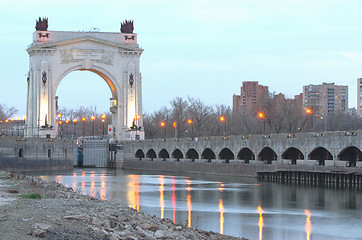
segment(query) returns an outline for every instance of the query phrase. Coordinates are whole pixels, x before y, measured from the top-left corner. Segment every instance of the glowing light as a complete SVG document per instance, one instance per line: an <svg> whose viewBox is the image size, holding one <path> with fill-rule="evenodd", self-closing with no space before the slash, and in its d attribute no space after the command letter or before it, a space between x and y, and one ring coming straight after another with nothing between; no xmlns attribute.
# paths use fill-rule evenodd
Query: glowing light
<svg viewBox="0 0 362 240"><path fill-rule="evenodd" d="M262 213L263 215L264 211L261 207L260 204L257 208L257 213L259 213L259 220L258 224L259 228L259 240L262 240L262 230L264 225L263 220Z"/></svg>
<svg viewBox="0 0 362 240"><path fill-rule="evenodd" d="M220 119L221 122L225 121L225 117L223 116L221 116Z"/></svg>
<svg viewBox="0 0 362 240"><path fill-rule="evenodd" d="M190 119L188 119L188 124L192 124L194 122Z"/></svg>
<svg viewBox="0 0 362 240"><path fill-rule="evenodd" d="M307 240L310 240L310 236L312 231L312 227L311 220L310 221L311 214L309 210L305 209L304 213L307 217L306 220L305 229L307 237Z"/></svg>
<svg viewBox="0 0 362 240"><path fill-rule="evenodd" d="M62 118L62 114L60 113L57 114L58 118Z"/></svg>
<svg viewBox="0 0 362 240"><path fill-rule="evenodd" d="M177 124L176 122L173 122L173 128L176 128Z"/></svg>
<svg viewBox="0 0 362 240"><path fill-rule="evenodd" d="M61 121L60 121L58 122L60 126L63 122Z"/></svg>
<svg viewBox="0 0 362 240"><path fill-rule="evenodd" d="M101 120L102 118L104 120L106 117L105 113L104 115L103 113L101 116Z"/></svg>
<svg viewBox="0 0 362 240"><path fill-rule="evenodd" d="M7 119L6 118L5 123L8 123L10 121Z"/></svg>
<svg viewBox="0 0 362 240"><path fill-rule="evenodd" d="M139 115L135 115L134 118L135 119L140 119L140 116Z"/></svg>
<svg viewBox="0 0 362 240"><path fill-rule="evenodd" d="M192 189L192 187L190 186L192 182L190 181L192 180L186 179L187 185L186 189L188 192L186 199L187 203L188 215L188 226L190 229L191 225L191 216L192 208L191 195L190 193Z"/></svg>
<svg viewBox="0 0 362 240"><path fill-rule="evenodd" d="M265 118L265 114L263 112L259 112L258 115L258 116L260 119L264 119Z"/></svg>
<svg viewBox="0 0 362 240"><path fill-rule="evenodd" d="M91 116L91 120L94 121L95 120L95 116Z"/></svg>
<svg viewBox="0 0 362 240"><path fill-rule="evenodd" d="M15 119L11 118L11 122L15 121L13 120Z"/></svg>
<svg viewBox="0 0 362 240"><path fill-rule="evenodd" d="M224 210L222 196L220 196L219 203L220 220L220 233L223 234L224 216L223 218L223 216Z"/></svg>
<svg viewBox="0 0 362 240"><path fill-rule="evenodd" d="M77 123L77 119L73 119L73 123Z"/></svg>
<svg viewBox="0 0 362 240"><path fill-rule="evenodd" d="M159 178L160 185L159 188L160 193L160 197L159 201L161 210L161 219L165 218L164 217L164 205L165 207L164 200L164 176L160 175Z"/></svg>
<svg viewBox="0 0 362 240"><path fill-rule="evenodd" d="M82 121L85 122L86 120L85 116L84 118L83 116Z"/></svg>
<svg viewBox="0 0 362 240"><path fill-rule="evenodd" d="M65 123L68 124L69 122L69 120L66 120Z"/></svg>
<svg viewBox="0 0 362 240"><path fill-rule="evenodd" d="M139 211L139 175L131 175L127 177L130 178L128 185L129 190L127 195L128 201L128 206L132 208L137 210L138 213Z"/></svg>
<svg viewBox="0 0 362 240"><path fill-rule="evenodd" d="M18 121L21 119L18 117L15 119Z"/></svg>
<svg viewBox="0 0 362 240"><path fill-rule="evenodd" d="M308 114L313 114L313 110L309 108L308 108L304 110L306 111L305 112Z"/></svg>
<svg viewBox="0 0 362 240"><path fill-rule="evenodd" d="M165 122L161 122L160 124L162 128L163 127L166 125Z"/></svg>

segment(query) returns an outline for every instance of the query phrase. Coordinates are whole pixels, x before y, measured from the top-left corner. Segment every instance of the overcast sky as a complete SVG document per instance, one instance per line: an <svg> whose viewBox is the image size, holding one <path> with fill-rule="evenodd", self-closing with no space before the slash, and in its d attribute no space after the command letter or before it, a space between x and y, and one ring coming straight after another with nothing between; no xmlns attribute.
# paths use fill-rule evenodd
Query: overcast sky
<svg viewBox="0 0 362 240"><path fill-rule="evenodd" d="M177 96L199 98L209 105L224 104L232 106L232 94L240 94L240 87L243 81L254 80L269 87L270 92L285 93L289 98L302 92L302 85L330 82L340 85L349 85L349 107L356 107L357 78L362 76L362 1L358 0L225 0L195 0L173 1L169 0L119 1L66 0L60 1L18 0L2 2L0 20L0 103L19 108L19 117L26 113L26 77L28 70L28 55L25 50L32 41L32 34L35 30L35 21L40 16L49 18L49 31L87 31L94 28L107 32L119 32L120 22L126 19L133 19L139 45L145 50L141 57L141 71L143 78L143 104L144 112L152 112L166 105ZM100 112L108 111L110 91L105 82L95 74L88 72L73 72L64 78L57 91L61 105L71 108L96 105Z"/></svg>

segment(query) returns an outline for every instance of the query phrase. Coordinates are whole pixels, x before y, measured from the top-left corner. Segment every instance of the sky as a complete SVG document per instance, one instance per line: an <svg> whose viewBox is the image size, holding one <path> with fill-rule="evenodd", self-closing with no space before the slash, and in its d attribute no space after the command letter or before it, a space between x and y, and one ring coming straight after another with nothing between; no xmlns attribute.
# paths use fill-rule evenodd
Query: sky
<svg viewBox="0 0 362 240"><path fill-rule="evenodd" d="M19 117L26 114L27 73L29 69L29 58L26 49L31 43L37 17L49 17L49 31L86 31L96 28L103 32L120 32L120 22L126 19L134 19L134 32L138 34L138 44L144 49L140 63L142 77L143 111L149 113L169 105L170 101L176 97L201 99L207 105L225 104L232 107L232 94L240 94L240 87L243 81L256 81L269 87L270 92L283 93L289 98L301 93L304 85L332 82L338 85L349 85L349 107L356 107L357 79L362 76L362 1L358 0L215 0L187 0L179 1L165 0L141 1L105 0L101 1L89 0L65 0L61 1L18 0L1 2L0 31L0 103L19 110ZM61 106L71 108L82 106L96 106L98 111L105 112L109 110L110 89L100 77L90 72L72 72L63 79L57 91Z"/></svg>

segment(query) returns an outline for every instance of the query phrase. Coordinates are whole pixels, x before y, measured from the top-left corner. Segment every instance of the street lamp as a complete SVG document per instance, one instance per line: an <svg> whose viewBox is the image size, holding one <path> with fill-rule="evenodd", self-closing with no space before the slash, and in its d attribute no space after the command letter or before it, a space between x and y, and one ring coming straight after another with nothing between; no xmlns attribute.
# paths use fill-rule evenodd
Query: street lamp
<svg viewBox="0 0 362 240"><path fill-rule="evenodd" d="M166 126L165 122L161 122L160 125L163 129L164 127L164 134L166 140Z"/></svg>
<svg viewBox="0 0 362 240"><path fill-rule="evenodd" d="M221 121L219 122L224 122L224 136L226 136L226 120L224 116L220 116L219 120Z"/></svg>
<svg viewBox="0 0 362 240"><path fill-rule="evenodd" d="M93 140L95 136L94 137L95 133L95 116L93 115L92 114L91 119L93 122Z"/></svg>
<svg viewBox="0 0 362 240"><path fill-rule="evenodd" d="M59 130L60 138L62 138L62 135L61 126L63 123L63 121L61 120L58 121L59 126Z"/></svg>
<svg viewBox="0 0 362 240"><path fill-rule="evenodd" d="M192 130L191 134L191 138L193 138L193 123L192 119L188 119L188 124L191 125Z"/></svg>
<svg viewBox="0 0 362 240"><path fill-rule="evenodd" d="M139 140L138 132L137 132L139 129L138 124L138 120L140 117L139 115L135 115L134 118L133 127L135 128L136 132L135 136L135 140Z"/></svg>
<svg viewBox="0 0 362 240"><path fill-rule="evenodd" d="M258 117L263 123L263 127L264 133L265 135L265 113L262 112L258 112Z"/></svg>
<svg viewBox="0 0 362 240"><path fill-rule="evenodd" d="M83 127L82 125L83 129L83 138L85 134L85 123L86 119L84 116L82 119L82 123Z"/></svg>
<svg viewBox="0 0 362 240"><path fill-rule="evenodd" d="M310 108L306 108L305 110L306 114L310 117L311 121L311 127L313 131L313 110Z"/></svg>
<svg viewBox="0 0 362 240"><path fill-rule="evenodd" d="M77 118L73 119L74 127L74 133L76 139L77 136L77 128L76 130L77 123L77 119L75 119Z"/></svg>
<svg viewBox="0 0 362 240"><path fill-rule="evenodd" d="M102 125L103 131L103 137L105 134L104 127L106 115L104 114L102 114L101 116L103 127Z"/></svg>

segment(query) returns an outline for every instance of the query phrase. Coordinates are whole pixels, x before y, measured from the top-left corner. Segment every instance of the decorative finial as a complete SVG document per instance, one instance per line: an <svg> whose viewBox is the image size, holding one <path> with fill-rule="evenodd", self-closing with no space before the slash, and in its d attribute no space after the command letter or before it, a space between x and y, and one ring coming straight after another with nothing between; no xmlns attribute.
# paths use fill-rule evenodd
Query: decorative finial
<svg viewBox="0 0 362 240"><path fill-rule="evenodd" d="M134 28L133 24L133 20L126 20L122 23L121 24L121 33L133 33Z"/></svg>
<svg viewBox="0 0 362 240"><path fill-rule="evenodd" d="M36 25L35 27L36 31L47 31L48 25L48 18L44 17L45 18L38 17L40 18L36 21Z"/></svg>

